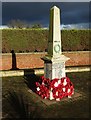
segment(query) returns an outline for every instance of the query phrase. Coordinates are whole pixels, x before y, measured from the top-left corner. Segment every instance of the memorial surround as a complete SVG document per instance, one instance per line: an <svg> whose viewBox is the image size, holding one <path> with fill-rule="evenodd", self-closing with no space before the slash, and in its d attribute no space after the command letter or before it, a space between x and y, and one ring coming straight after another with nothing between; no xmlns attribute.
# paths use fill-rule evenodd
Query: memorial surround
<svg viewBox="0 0 91 120"><path fill-rule="evenodd" d="M71 98L71 97L74 93L74 87L72 83L68 77L66 77L65 68L65 62L70 59L69 58L63 55L62 52L61 47L62 49L61 43L61 39L60 22L60 9L58 7L54 6L50 9L50 18L49 31L48 48L48 54L46 55L42 58L41 58L44 62L44 76L42 76L39 82L36 82L37 90L37 94L38 94L43 98L47 99L47 98L51 100L56 99L56 101L60 101L63 97L67 97Z"/></svg>

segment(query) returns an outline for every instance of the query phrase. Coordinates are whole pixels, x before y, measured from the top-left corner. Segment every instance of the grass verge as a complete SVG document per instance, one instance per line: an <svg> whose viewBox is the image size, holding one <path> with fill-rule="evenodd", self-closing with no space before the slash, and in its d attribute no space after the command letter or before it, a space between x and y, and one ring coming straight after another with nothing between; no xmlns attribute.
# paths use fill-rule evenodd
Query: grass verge
<svg viewBox="0 0 91 120"><path fill-rule="evenodd" d="M67 76L70 78L74 85L75 89L79 91L84 93L87 96L83 99L79 99L75 101L67 102L63 104L62 103L61 101L55 104L48 106L47 106L40 101L34 96L28 92L29 89L33 89L34 87L34 82L38 80L40 76L31 75L27 76L19 77L10 77L2 78L2 97L3 115L3 119L12 118L18 118L20 119L24 117L25 119L36 118L89 118L90 113L89 98L90 92L89 88L90 82L90 72L80 72L78 73L67 73Z"/></svg>

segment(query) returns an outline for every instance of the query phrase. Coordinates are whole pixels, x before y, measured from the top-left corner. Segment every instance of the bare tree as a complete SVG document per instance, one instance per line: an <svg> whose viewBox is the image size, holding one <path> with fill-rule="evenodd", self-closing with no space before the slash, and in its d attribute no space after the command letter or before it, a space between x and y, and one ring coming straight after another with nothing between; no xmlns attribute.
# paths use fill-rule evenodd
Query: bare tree
<svg viewBox="0 0 91 120"><path fill-rule="evenodd" d="M18 28L22 29L23 28L27 28L28 26L29 25L24 22L18 19L16 20L11 20L8 24L9 27L14 28Z"/></svg>
<svg viewBox="0 0 91 120"><path fill-rule="evenodd" d="M42 28L42 25L40 23L36 23L32 25L32 28Z"/></svg>

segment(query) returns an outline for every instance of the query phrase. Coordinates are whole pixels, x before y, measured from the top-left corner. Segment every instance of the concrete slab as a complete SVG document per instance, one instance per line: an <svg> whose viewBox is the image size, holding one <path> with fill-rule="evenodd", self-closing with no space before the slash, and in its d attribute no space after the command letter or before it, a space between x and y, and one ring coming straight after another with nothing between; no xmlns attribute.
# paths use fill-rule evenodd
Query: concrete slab
<svg viewBox="0 0 91 120"><path fill-rule="evenodd" d="M48 106L54 104L61 102L62 104L65 103L75 101L79 99L83 99L81 98L85 97L85 95L77 91L75 91L74 96L73 94L72 98L68 98L68 97L61 99L61 101L51 100L47 99L43 99L37 94L30 89L27 91L29 92L36 97L36 100L39 101L43 102L44 104Z"/></svg>

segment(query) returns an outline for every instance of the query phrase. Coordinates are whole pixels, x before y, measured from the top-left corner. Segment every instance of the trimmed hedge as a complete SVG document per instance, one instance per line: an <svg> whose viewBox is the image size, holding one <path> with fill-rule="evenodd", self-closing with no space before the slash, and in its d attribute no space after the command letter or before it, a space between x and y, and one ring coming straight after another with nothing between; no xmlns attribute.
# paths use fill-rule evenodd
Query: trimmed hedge
<svg viewBox="0 0 91 120"><path fill-rule="evenodd" d="M38 29L3 29L2 32L2 52L5 53L10 53L13 49L16 53L23 52L38 52L47 51L48 39L48 30ZM90 50L89 41L89 32L91 32L91 30L63 30L61 31L62 43L62 50L65 51L77 51Z"/></svg>

